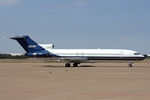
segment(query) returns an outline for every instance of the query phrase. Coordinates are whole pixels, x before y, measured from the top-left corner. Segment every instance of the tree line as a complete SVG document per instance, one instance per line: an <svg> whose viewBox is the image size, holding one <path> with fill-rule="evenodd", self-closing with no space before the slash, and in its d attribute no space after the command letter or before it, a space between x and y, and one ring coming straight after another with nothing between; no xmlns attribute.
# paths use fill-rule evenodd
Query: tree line
<svg viewBox="0 0 150 100"><path fill-rule="evenodd" d="M27 58L27 57L23 55L17 56L13 56L10 54L0 54L0 59L23 59Z"/></svg>

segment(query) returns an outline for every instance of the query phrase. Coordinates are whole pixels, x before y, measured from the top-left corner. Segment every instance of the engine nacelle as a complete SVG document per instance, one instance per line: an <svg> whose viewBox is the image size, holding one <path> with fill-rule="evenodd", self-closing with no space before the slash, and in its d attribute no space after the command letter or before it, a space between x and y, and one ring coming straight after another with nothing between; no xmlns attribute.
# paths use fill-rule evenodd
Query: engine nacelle
<svg viewBox="0 0 150 100"><path fill-rule="evenodd" d="M39 44L40 46L47 50L48 49L53 49L54 47L54 45L52 44Z"/></svg>
<svg viewBox="0 0 150 100"><path fill-rule="evenodd" d="M26 56L31 57L50 57L55 56L53 54L45 50L41 50L43 51L33 52L26 53Z"/></svg>

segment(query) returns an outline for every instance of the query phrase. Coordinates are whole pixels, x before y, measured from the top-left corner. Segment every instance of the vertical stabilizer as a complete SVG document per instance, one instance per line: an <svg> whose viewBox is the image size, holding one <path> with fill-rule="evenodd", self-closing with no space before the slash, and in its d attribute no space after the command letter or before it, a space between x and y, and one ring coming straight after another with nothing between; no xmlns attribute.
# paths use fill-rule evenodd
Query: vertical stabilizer
<svg viewBox="0 0 150 100"><path fill-rule="evenodd" d="M27 53L32 52L36 52L44 50L46 50L40 46L28 36L18 36L10 38L18 41L18 42L24 49Z"/></svg>

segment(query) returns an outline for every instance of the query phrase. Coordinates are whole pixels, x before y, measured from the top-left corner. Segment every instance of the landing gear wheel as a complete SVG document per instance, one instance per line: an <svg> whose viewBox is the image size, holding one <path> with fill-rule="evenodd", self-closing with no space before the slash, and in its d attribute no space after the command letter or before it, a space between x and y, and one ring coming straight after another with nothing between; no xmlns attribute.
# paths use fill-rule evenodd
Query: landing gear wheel
<svg viewBox="0 0 150 100"><path fill-rule="evenodd" d="M73 67L78 67L78 63L73 63Z"/></svg>
<svg viewBox="0 0 150 100"><path fill-rule="evenodd" d="M66 67L70 67L70 63L66 63L65 66Z"/></svg>
<svg viewBox="0 0 150 100"><path fill-rule="evenodd" d="M129 64L128 67L133 67L133 65L131 64Z"/></svg>

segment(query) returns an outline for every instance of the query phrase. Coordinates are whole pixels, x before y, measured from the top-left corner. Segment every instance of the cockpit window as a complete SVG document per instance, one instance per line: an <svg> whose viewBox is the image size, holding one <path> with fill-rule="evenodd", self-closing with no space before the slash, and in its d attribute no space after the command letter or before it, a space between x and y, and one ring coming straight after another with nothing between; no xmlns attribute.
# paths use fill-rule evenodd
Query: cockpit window
<svg viewBox="0 0 150 100"><path fill-rule="evenodd" d="M140 55L140 53L134 53L134 55Z"/></svg>

